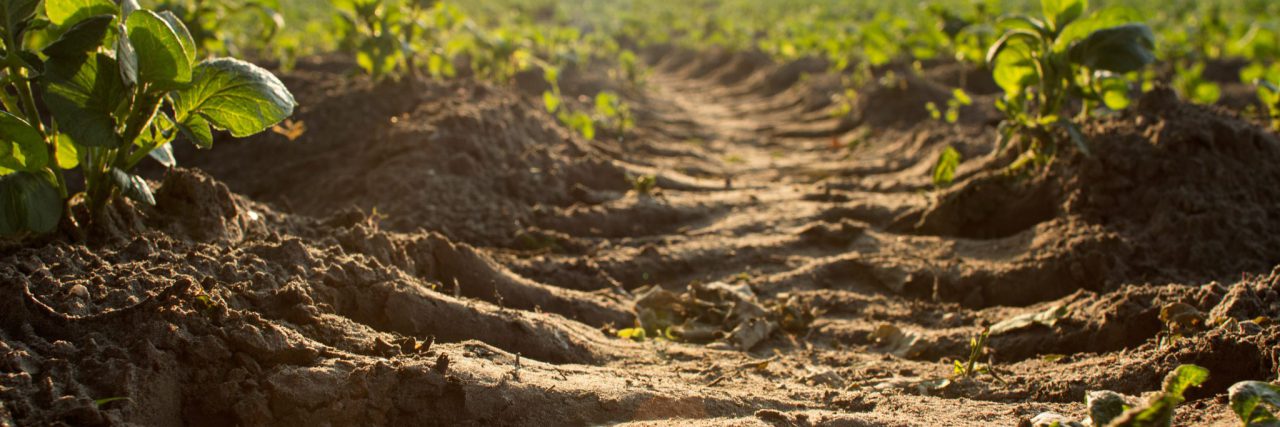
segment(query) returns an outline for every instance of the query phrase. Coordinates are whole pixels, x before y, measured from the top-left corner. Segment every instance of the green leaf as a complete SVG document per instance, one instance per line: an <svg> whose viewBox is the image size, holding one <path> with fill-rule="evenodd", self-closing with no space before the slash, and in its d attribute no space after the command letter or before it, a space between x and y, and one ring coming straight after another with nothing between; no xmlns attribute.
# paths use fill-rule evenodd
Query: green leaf
<svg viewBox="0 0 1280 427"><path fill-rule="evenodd" d="M1176 397L1181 401L1186 390L1192 387L1198 386L1208 379L1209 375L1209 371L1205 368L1195 365L1180 365L1174 372L1166 376L1164 383L1163 390L1166 394Z"/></svg>
<svg viewBox="0 0 1280 427"><path fill-rule="evenodd" d="M198 114L217 128L229 131L234 137L246 137L260 132L291 116L296 104L293 96L279 79L268 71L247 62L229 58L220 58L201 62L195 69L192 86L177 92L175 107L180 122L190 124L188 117Z"/></svg>
<svg viewBox="0 0 1280 427"><path fill-rule="evenodd" d="M110 398L97 399L93 401L93 402L96 407L101 407L107 404L118 401L130 401L131 399L127 397L112 397Z"/></svg>
<svg viewBox="0 0 1280 427"><path fill-rule="evenodd" d="M137 51L127 37L117 37L115 41L116 47L116 55L123 84L127 87L131 88L137 85L138 81L139 67L139 60ZM118 34L126 34L127 30L123 24L119 24Z"/></svg>
<svg viewBox="0 0 1280 427"><path fill-rule="evenodd" d="M46 103L61 127L62 132L73 139L74 143L85 146L106 147L117 147L121 145L121 138L115 131L116 122L113 115L126 97L126 92L115 60L106 54L98 53L74 58L51 59L46 66L46 73L42 78L44 85Z"/></svg>
<svg viewBox="0 0 1280 427"><path fill-rule="evenodd" d="M1071 61L1092 70L1103 70L1121 74L1132 73L1155 61L1155 38L1150 28L1143 24L1128 24L1096 31L1069 49L1068 54Z"/></svg>
<svg viewBox="0 0 1280 427"><path fill-rule="evenodd" d="M993 77L999 86L1008 94L1020 94L1028 87L1033 86L1038 79L1035 64L1035 60L1032 54L1033 49L1026 39L1033 37L1027 33L1016 33L1025 35L1018 37L1007 35L1002 38L1002 42L993 46L990 55Z"/></svg>
<svg viewBox="0 0 1280 427"><path fill-rule="evenodd" d="M0 177L0 235L12 235L26 232L47 233L55 230L62 215L63 202L57 190L49 181L38 175L28 172L17 172Z"/></svg>
<svg viewBox="0 0 1280 427"><path fill-rule="evenodd" d="M1061 29L1053 44L1053 52L1058 53L1065 52L1077 42L1085 38L1097 30L1113 27L1133 22L1142 22L1145 18L1142 13L1132 8L1117 6L1112 6L1092 13L1087 17L1075 21Z"/></svg>
<svg viewBox="0 0 1280 427"><path fill-rule="evenodd" d="M1055 31L1060 30L1082 16L1087 8L1087 0L1041 0L1042 10L1046 19L1047 24Z"/></svg>
<svg viewBox="0 0 1280 427"><path fill-rule="evenodd" d="M1117 111L1127 108L1131 104L1130 95L1130 86L1128 81L1121 76L1101 77L1098 82L1101 92L1102 99L1107 108Z"/></svg>
<svg viewBox="0 0 1280 427"><path fill-rule="evenodd" d="M169 26L177 35L183 51L186 55L188 64L194 64L197 56L195 41L189 30L179 17L169 11L163 11L159 13L159 17L165 20Z"/></svg>
<svg viewBox="0 0 1280 427"><path fill-rule="evenodd" d="M115 3L110 0L45 0L44 9L51 23L63 27L75 24L87 18L99 15L115 15L118 9Z"/></svg>
<svg viewBox="0 0 1280 427"><path fill-rule="evenodd" d="M560 106L561 101L559 97L551 91L544 91L543 96L544 105L547 112L553 114L557 112Z"/></svg>
<svg viewBox="0 0 1280 427"><path fill-rule="evenodd" d="M126 25L129 42L137 53L138 78L141 82L154 84L163 89L172 89L188 84L192 79L192 62L195 52L187 50L193 46L185 45L182 36L170 26L169 22L158 14L148 10L140 10L129 15Z"/></svg>
<svg viewBox="0 0 1280 427"><path fill-rule="evenodd" d="M1175 407L1185 400L1184 393L1188 388L1202 384L1207 379L1209 374L1207 369L1194 365L1181 365L1167 376L1164 381L1163 392L1154 396L1144 405L1132 408L1126 411L1109 426L1114 427L1166 427L1171 425Z"/></svg>
<svg viewBox="0 0 1280 427"><path fill-rule="evenodd" d="M211 148L214 141L210 124L202 117L198 115L192 115L184 122L178 125L180 132L190 140L195 145L200 148L206 149Z"/></svg>
<svg viewBox="0 0 1280 427"><path fill-rule="evenodd" d="M102 44L115 18L110 15L101 15L87 18L77 23L64 33L55 41L43 49L43 53L50 58L73 58L85 56L90 52L96 51Z"/></svg>
<svg viewBox="0 0 1280 427"><path fill-rule="evenodd" d="M120 190L123 195L136 201L150 205L155 205L155 200L150 187L145 180L138 176L129 174L117 168L111 168L109 175L111 180Z"/></svg>
<svg viewBox="0 0 1280 427"><path fill-rule="evenodd" d="M48 148L39 131L23 119L4 111L0 110L0 167L12 170L36 172L44 168L48 163Z"/></svg>
<svg viewBox="0 0 1280 427"><path fill-rule="evenodd" d="M73 169L79 165L79 151L70 137L60 134L55 136L57 143L56 161L58 166L65 170Z"/></svg>
<svg viewBox="0 0 1280 427"><path fill-rule="evenodd" d="M1127 405L1123 397L1116 393L1109 391L1092 391L1086 394L1086 405L1088 409L1090 422L1092 426L1107 426L1115 419L1122 415L1126 409Z"/></svg>
<svg viewBox="0 0 1280 427"><path fill-rule="evenodd" d="M1258 381L1244 381L1232 385L1229 390L1230 407L1239 417L1245 426L1270 425L1265 423L1280 423L1273 411L1280 411L1280 386Z"/></svg>
<svg viewBox="0 0 1280 427"><path fill-rule="evenodd" d="M165 144L147 153L154 159L162 165L168 168L172 168L177 166L177 162L171 144Z"/></svg>
<svg viewBox="0 0 1280 427"><path fill-rule="evenodd" d="M933 174L933 182L935 186L941 188L949 186L954 180L956 170L961 162L961 153L951 146L947 146L940 155L934 167Z"/></svg>

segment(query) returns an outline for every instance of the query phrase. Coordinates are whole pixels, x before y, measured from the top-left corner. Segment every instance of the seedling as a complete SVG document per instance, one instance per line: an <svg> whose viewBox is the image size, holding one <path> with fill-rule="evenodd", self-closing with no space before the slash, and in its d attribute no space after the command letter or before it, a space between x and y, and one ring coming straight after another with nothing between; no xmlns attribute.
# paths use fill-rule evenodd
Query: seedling
<svg viewBox="0 0 1280 427"><path fill-rule="evenodd" d="M62 171L78 168L84 179L84 199L94 221L99 218L107 202L118 194L146 204L156 203L147 182L129 172L148 156L169 167L177 165L170 144L182 135L203 149L213 145L213 129L225 130L237 138L260 133L293 114L295 99L276 77L262 68L233 58L215 58L197 62L196 43L177 15L141 8L135 0L125 0L118 6L111 0L48 0L42 3L36 0L7 0L0 4L8 15L0 30L6 50L4 57L7 74L0 91L0 126L6 138L0 149L0 234L47 233L56 229L72 196ZM39 108L36 99L42 99L47 109Z"/></svg>
<svg viewBox="0 0 1280 427"><path fill-rule="evenodd" d="M650 196L654 194L657 189L657 180L655 175L643 175L635 177L632 181L633 190L636 194L644 196Z"/></svg>
<svg viewBox="0 0 1280 427"><path fill-rule="evenodd" d="M981 333L970 340L968 356L964 362L957 360L953 362L953 377L966 378L970 378L980 373L987 373L995 377L996 375L991 368L991 363L989 351L987 346L990 335L989 329L984 329ZM983 364L979 362L984 356L988 356L988 364Z"/></svg>
<svg viewBox="0 0 1280 427"><path fill-rule="evenodd" d="M997 102L997 107L1005 114L997 153L1002 152L1015 137L1021 136L1022 157L1040 163L1056 154L1055 134L1062 130L1082 153L1089 154L1088 144L1077 123L1066 116L1068 107L1078 102L1081 107L1077 120L1087 117L1096 109L1104 106L1115 110L1127 107L1130 87L1126 74L1138 71L1154 61L1155 36L1145 24L1121 24L1129 19L1117 9L1106 9L1082 19L1087 8L1087 0L1046 0L1042 2L1043 19L1019 16L1004 19L1001 24L1008 29L989 50L987 60L999 85L1005 92L1005 97Z"/></svg>
<svg viewBox="0 0 1280 427"><path fill-rule="evenodd" d="M1198 386L1208 379L1209 372L1204 368L1194 365L1181 365L1166 376L1163 383L1162 392L1151 396L1144 404L1132 406L1119 394L1109 391L1091 391L1086 396L1086 404L1089 418L1087 423L1072 421L1063 416L1051 413L1044 413L1036 417L1032 424L1041 425L1053 425L1065 427L1082 427L1086 425L1101 427L1171 427L1175 407L1185 400L1184 393L1191 387Z"/></svg>
<svg viewBox="0 0 1280 427"><path fill-rule="evenodd" d="M1216 104L1221 99L1221 87L1216 83L1207 80L1202 76L1206 64L1201 62L1188 66L1180 66L1176 68L1176 72L1172 84L1175 89L1185 98L1195 103L1206 105Z"/></svg>
<svg viewBox="0 0 1280 427"><path fill-rule="evenodd" d="M426 29L424 22L425 12L435 6L437 0L416 0L398 1L376 0L337 0L334 5L340 10L339 28L344 32L343 47L354 53L358 65L376 80L397 77L418 72L415 44Z"/></svg>
<svg viewBox="0 0 1280 427"><path fill-rule="evenodd" d="M966 106L972 105L972 98L962 89L955 89L951 97L947 102L947 108L945 112L941 111L935 102L930 102L926 103L926 108L934 120L945 120L946 123L952 124L956 123L959 119L960 110Z"/></svg>
<svg viewBox="0 0 1280 427"><path fill-rule="evenodd" d="M956 171L962 160L962 155L951 146L947 146L940 155L933 169L933 183L935 187L940 189L950 186L954 180Z"/></svg>
<svg viewBox="0 0 1280 427"><path fill-rule="evenodd" d="M1185 400L1184 394L1189 388L1198 386L1208 379L1209 373L1207 369L1194 365L1182 365L1166 376L1163 383L1162 392L1151 397L1145 404L1127 409L1113 420L1093 420L1096 425L1105 425L1113 427L1140 427L1171 426L1175 407Z"/></svg>
<svg viewBox="0 0 1280 427"><path fill-rule="evenodd" d="M601 124L612 129L616 134L620 135L624 134L635 126L634 119L631 112L630 106L626 104L618 94L607 91L597 93L595 100L595 114Z"/></svg>
<svg viewBox="0 0 1280 427"><path fill-rule="evenodd" d="M1245 381L1233 385L1229 390L1229 398L1231 410L1240 418L1242 427L1273 427L1280 426L1280 418L1276 417L1280 410L1280 386L1258 381Z"/></svg>
<svg viewBox="0 0 1280 427"><path fill-rule="evenodd" d="M173 12L189 30L196 48L214 52L234 53L239 51L238 41L242 38L264 46L271 43L285 25L284 17L279 12L281 8L278 0L164 0L157 5L156 10ZM258 31L231 32L225 31L231 22L242 23L255 23Z"/></svg>

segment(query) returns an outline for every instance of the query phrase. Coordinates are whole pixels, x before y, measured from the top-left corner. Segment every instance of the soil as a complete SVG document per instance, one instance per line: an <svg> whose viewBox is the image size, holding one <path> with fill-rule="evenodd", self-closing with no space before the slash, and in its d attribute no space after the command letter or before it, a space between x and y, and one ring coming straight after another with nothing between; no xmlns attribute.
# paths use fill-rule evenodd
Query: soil
<svg viewBox="0 0 1280 427"><path fill-rule="evenodd" d="M1238 380L1276 380L1280 359L1280 139L1224 107L1194 107L1159 88L1125 112L1086 123L1093 154L1065 153L1047 167L1011 174L995 151L993 88L980 71L953 64L895 68L895 84L866 87L850 118L833 115L832 81L820 60L773 64L759 54L655 48L646 53L655 71L642 86L607 80L586 69L564 75L570 98L606 88L623 94L636 113L637 130L587 141L563 128L543 108L534 83L500 86L466 80L375 83L349 76L341 60L312 57L284 78L302 104L296 119L308 128L296 142L275 134L219 143L213 151L178 150L183 169L149 171L158 195L155 208L118 200L86 243L69 234L4 245L0 254L0 425L1013 425L1049 411L1082 420L1086 391L1111 390L1134 397L1158 389L1164 375L1183 362L1207 366L1213 375L1177 410L1176 425L1232 425L1225 389ZM956 377L952 367L983 328L1020 315L1057 312L1054 321L998 329L990 338L990 374ZM925 101L944 101L962 80L976 99L954 125L930 120ZM935 190L930 176L936 156L951 145L965 157L952 187ZM1178 303L1194 309L1205 323L1171 337L1160 311ZM618 339L620 329L662 323L682 339ZM635 191L633 179L654 175L657 191Z"/></svg>

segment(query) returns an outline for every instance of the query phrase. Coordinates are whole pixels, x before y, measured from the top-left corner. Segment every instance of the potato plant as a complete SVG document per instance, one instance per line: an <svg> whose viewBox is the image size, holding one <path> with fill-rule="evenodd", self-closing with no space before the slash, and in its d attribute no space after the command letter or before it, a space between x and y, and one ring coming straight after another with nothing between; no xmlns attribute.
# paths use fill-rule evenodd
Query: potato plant
<svg viewBox="0 0 1280 427"><path fill-rule="evenodd" d="M107 202L118 194L142 203L155 204L149 185L130 171L148 156L169 167L176 164L170 144L181 136L206 149L214 143L213 130L223 130L238 138L261 132L291 115L296 103L287 88L269 71L234 58L215 58L197 61L197 45L189 30L174 13L141 8L136 1L85 0L0 0L0 34L3 38L6 75L0 97L4 109L0 113L0 234L43 233L54 231L62 218L69 217L67 206L73 196L63 171L77 168L84 180L83 200L90 210L90 222L98 218Z"/></svg>
<svg viewBox="0 0 1280 427"><path fill-rule="evenodd" d="M245 47L262 48L270 44L285 26L285 19L280 12L281 6L278 0L161 0L154 9L158 11L168 11L176 15L189 30L197 50L235 54L242 52ZM226 31L232 22L237 23L255 23L255 31Z"/></svg>
<svg viewBox="0 0 1280 427"><path fill-rule="evenodd" d="M360 68L377 80L416 73L418 69L416 44L428 28L425 20L426 12L435 6L437 0L411 0L402 2L383 0L339 0L334 3L339 11L338 25L343 35L342 47L353 53Z"/></svg>
<svg viewBox="0 0 1280 427"><path fill-rule="evenodd" d="M1043 0L1042 6L1043 17L1015 16L1002 20L1005 32L989 50L987 57L997 83L1006 93L996 105L1007 117L1001 125L1000 152L1016 136L1029 137L1018 165L1030 160L1044 160L1056 153L1053 136L1064 129L1078 149L1087 154L1088 147L1082 132L1067 110L1069 106L1080 105L1076 119L1088 117L1097 108L1123 109L1129 103L1130 81L1125 75L1138 71L1155 61L1155 36L1145 24L1129 23L1132 17L1122 9L1108 9L1086 16L1087 0Z"/></svg>

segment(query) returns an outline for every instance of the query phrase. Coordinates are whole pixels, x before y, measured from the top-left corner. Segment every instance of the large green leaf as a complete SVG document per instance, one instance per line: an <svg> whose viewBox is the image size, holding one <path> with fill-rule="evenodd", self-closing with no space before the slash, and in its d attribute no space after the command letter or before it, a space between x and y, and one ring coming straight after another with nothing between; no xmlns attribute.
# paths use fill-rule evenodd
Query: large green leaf
<svg viewBox="0 0 1280 427"><path fill-rule="evenodd" d="M1087 0L1041 0L1042 9L1047 22L1052 29L1056 30L1060 30L1082 16L1087 7Z"/></svg>
<svg viewBox="0 0 1280 427"><path fill-rule="evenodd" d="M1280 411L1280 386L1257 381L1245 381L1232 385L1229 390L1230 407L1239 417L1245 426L1280 426L1280 422L1273 411Z"/></svg>
<svg viewBox="0 0 1280 427"><path fill-rule="evenodd" d="M155 12L143 9L130 14L126 23L128 39L137 54L138 77L141 82L150 83L161 89L174 89L190 83L192 79L192 60L194 56L193 45L184 44L184 39L171 25L168 21Z"/></svg>
<svg viewBox="0 0 1280 427"><path fill-rule="evenodd" d="M1083 18L1075 21L1061 29L1058 36L1054 41L1053 50L1059 53L1065 52L1077 42L1085 38L1097 30L1113 27L1133 22L1140 22L1144 19L1144 15L1136 9L1120 6L1112 6L1094 12Z"/></svg>
<svg viewBox="0 0 1280 427"><path fill-rule="evenodd" d="M59 124L60 130L77 144L85 146L116 147L121 146L121 137L115 132L116 122L113 115L121 103L126 100L126 93L115 59L105 54L96 53L77 57L51 59L46 65L46 73L43 77L46 103Z"/></svg>
<svg viewBox="0 0 1280 427"><path fill-rule="evenodd" d="M0 235L12 235L24 232L47 233L55 230L62 215L63 204L57 190L50 182L38 175L28 172L17 172L0 177Z"/></svg>
<svg viewBox="0 0 1280 427"><path fill-rule="evenodd" d="M1150 28L1143 24L1128 24L1095 31L1069 49L1069 58L1074 63L1095 71L1100 70L1123 74L1136 71L1155 61L1155 37Z"/></svg>
<svg viewBox="0 0 1280 427"><path fill-rule="evenodd" d="M998 85L1008 94L1019 94L1038 80L1037 72L1032 54L1032 46L1023 38L1006 39L1000 51L993 50L994 55L991 65L993 72L993 77Z"/></svg>
<svg viewBox="0 0 1280 427"><path fill-rule="evenodd" d="M193 115L199 115L217 128L229 131L234 137L247 137L267 129L292 115L296 103L293 96L279 79L268 71L247 62L229 58L220 58L201 62L196 68L191 86L177 92L175 106L179 121L185 125L191 123L187 118Z"/></svg>
<svg viewBox="0 0 1280 427"><path fill-rule="evenodd" d="M51 23L63 27L75 24L87 18L99 15L116 15L118 8L112 0L45 0L44 9Z"/></svg>
<svg viewBox="0 0 1280 427"><path fill-rule="evenodd" d="M0 110L0 167L12 170L19 170L35 172L45 167L48 163L48 148L39 131L23 119L4 111Z"/></svg>

